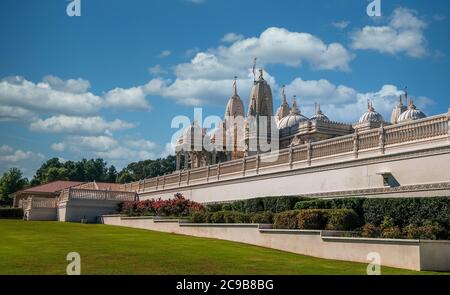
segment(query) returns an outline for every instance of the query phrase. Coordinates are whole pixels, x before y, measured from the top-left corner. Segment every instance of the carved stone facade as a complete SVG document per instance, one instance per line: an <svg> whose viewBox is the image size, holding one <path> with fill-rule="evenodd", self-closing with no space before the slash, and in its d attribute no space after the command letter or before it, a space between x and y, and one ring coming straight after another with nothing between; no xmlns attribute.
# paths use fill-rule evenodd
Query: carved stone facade
<svg viewBox="0 0 450 295"><path fill-rule="evenodd" d="M176 149L177 159L177 170L198 168L257 155L269 151L261 147L265 144L270 146L270 152L275 148L279 150L294 146L326 140L337 137L353 134L357 137L359 133L376 129L383 133L384 127L394 124L425 118L425 114L416 108L411 99L407 109L403 104L403 99L408 100L407 93L399 97L399 104L393 108L390 123L385 121L382 115L376 112L372 102L368 101L368 108L356 124L351 124L332 121L322 112L320 105L316 104L315 114L310 118L302 115L295 96L292 98L292 108L287 101L283 85L282 102L274 116L273 97L271 87L264 78L264 71L260 69L258 78L254 81L250 94L247 116L244 115L244 104L238 93L236 82L236 76L233 85L233 93L226 106L223 122L220 126L208 134L206 129L203 129L195 123L179 138ZM210 144L210 148L206 149L202 143ZM200 136L194 139L194 133Z"/></svg>

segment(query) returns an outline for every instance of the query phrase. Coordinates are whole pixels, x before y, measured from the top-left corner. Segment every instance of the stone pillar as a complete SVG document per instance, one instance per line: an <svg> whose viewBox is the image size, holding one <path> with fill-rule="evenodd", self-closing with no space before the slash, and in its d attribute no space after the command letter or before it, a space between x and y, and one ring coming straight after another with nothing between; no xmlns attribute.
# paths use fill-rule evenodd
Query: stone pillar
<svg viewBox="0 0 450 295"><path fill-rule="evenodd" d="M293 167L293 148L292 143L289 147L289 166L291 170Z"/></svg>
<svg viewBox="0 0 450 295"><path fill-rule="evenodd" d="M189 169L189 156L188 152L184 152L184 158L185 156L184 160L185 164L184 162L184 169L187 170Z"/></svg>
<svg viewBox="0 0 450 295"><path fill-rule="evenodd" d="M311 140L308 140L307 145L307 160L308 166L311 166L312 150Z"/></svg>
<svg viewBox="0 0 450 295"><path fill-rule="evenodd" d="M353 135L353 153L355 158L358 158L359 142L359 140L358 129L355 129L355 131Z"/></svg>
<svg viewBox="0 0 450 295"><path fill-rule="evenodd" d="M176 152L176 170L179 171L181 166L180 159L181 161L180 156L180 152Z"/></svg>
<svg viewBox="0 0 450 295"><path fill-rule="evenodd" d="M260 155L258 150L256 157L256 174L259 174L260 160Z"/></svg>
<svg viewBox="0 0 450 295"><path fill-rule="evenodd" d="M384 128L384 124L382 123L379 130L379 145L380 151L383 155L385 151L385 145Z"/></svg>

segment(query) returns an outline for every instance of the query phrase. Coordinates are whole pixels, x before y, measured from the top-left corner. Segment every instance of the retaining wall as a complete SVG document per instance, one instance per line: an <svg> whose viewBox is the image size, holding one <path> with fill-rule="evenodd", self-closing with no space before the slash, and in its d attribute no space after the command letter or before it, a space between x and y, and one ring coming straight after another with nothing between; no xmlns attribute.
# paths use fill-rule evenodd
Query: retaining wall
<svg viewBox="0 0 450 295"><path fill-rule="evenodd" d="M104 224L136 228L201 237L212 238L239 242L311 256L328 259L368 263L367 257L369 253L376 252L380 254L381 260L381 265L414 270L450 271L450 241L429 241L385 239L349 238L326 236L325 231L311 230L291 230L265 229L263 225L253 224L203 224L183 223L178 220L156 219L149 217L123 217L116 215L104 215L101 219Z"/></svg>

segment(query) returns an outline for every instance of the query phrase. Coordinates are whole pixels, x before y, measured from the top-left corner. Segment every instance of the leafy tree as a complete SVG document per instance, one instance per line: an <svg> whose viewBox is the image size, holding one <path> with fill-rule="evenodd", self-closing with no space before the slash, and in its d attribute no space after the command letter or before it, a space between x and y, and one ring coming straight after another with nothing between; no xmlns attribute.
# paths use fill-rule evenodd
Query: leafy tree
<svg viewBox="0 0 450 295"><path fill-rule="evenodd" d="M21 170L17 168L11 168L10 170L4 173L0 180L0 205L5 206L3 205L8 205L8 206L12 205L12 199L9 195L15 192L24 188L28 183L28 179L23 177Z"/></svg>
<svg viewBox="0 0 450 295"><path fill-rule="evenodd" d="M112 183L116 182L116 181L118 174L116 169L114 165L111 165L108 169L106 176L106 181Z"/></svg>
<svg viewBox="0 0 450 295"><path fill-rule="evenodd" d="M118 174L116 183L125 183L134 181L134 177L133 176L128 170L124 169Z"/></svg>

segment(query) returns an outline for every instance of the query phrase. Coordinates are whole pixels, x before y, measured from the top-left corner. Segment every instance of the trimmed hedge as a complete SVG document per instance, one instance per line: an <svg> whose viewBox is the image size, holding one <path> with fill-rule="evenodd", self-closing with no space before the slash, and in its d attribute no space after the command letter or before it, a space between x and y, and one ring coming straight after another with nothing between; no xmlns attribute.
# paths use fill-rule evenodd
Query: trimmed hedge
<svg viewBox="0 0 450 295"><path fill-rule="evenodd" d="M15 219L22 218L24 214L23 209L21 208L0 208L0 219Z"/></svg>
<svg viewBox="0 0 450 295"><path fill-rule="evenodd" d="M275 213L277 213L294 209L296 203L301 201L310 200L309 198L293 196L283 196L279 197L272 197L256 198L236 201L228 203L220 204L211 204L206 206L207 211L211 212L224 211L235 211L245 213L252 213L265 212L269 211Z"/></svg>
<svg viewBox="0 0 450 295"><path fill-rule="evenodd" d="M256 223L273 224L273 213L269 212L255 213L245 213L234 211L218 211L216 212L196 212L191 215L191 222L196 223Z"/></svg>
<svg viewBox="0 0 450 295"><path fill-rule="evenodd" d="M318 199L303 201L301 201L295 204L295 209L350 209L354 210L359 217L363 220L364 214L363 205L366 198L342 198L340 199Z"/></svg>
<svg viewBox="0 0 450 295"><path fill-rule="evenodd" d="M450 197L436 197L434 198L385 198L381 199L361 198L323 199L319 199L303 201L298 202L295 206L295 210L306 209L351 209L356 212L363 224L368 223L372 224L376 226L380 226L385 218L392 219L393 225L402 228L410 224L420 226L427 222L434 222L450 230Z"/></svg>
<svg viewBox="0 0 450 295"><path fill-rule="evenodd" d="M375 199L366 199L363 204L364 218L366 223L372 223L379 226L383 221L386 218L392 219L394 225L404 227L411 224L419 226L426 222L433 222L443 226L449 230L450 224L450 197L439 197L435 198L397 198Z"/></svg>
<svg viewBox="0 0 450 295"><path fill-rule="evenodd" d="M292 210L276 214L274 220L274 228L291 229L310 229L321 230L325 229L332 230L353 230L359 227L360 221L358 215L351 209L308 209L304 210Z"/></svg>

